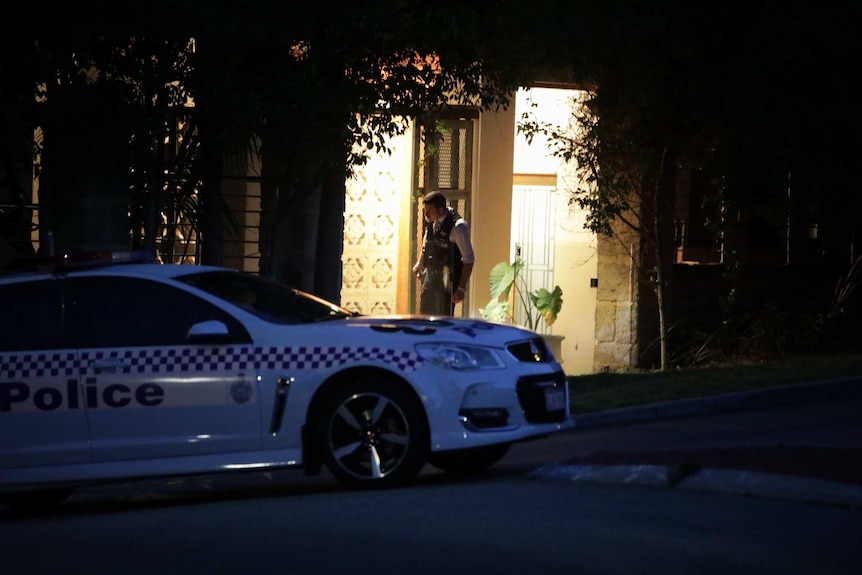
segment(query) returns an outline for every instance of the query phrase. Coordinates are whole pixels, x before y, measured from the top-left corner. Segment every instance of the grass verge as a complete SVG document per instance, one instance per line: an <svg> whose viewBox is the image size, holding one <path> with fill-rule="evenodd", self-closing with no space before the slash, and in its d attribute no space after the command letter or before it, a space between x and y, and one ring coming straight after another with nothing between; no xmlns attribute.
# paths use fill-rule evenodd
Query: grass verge
<svg viewBox="0 0 862 575"><path fill-rule="evenodd" d="M800 383L849 377L862 376L862 354L851 354L788 357L782 360L733 364L659 372L655 371L645 372L606 373L568 377L572 414L594 412L645 404Z"/></svg>

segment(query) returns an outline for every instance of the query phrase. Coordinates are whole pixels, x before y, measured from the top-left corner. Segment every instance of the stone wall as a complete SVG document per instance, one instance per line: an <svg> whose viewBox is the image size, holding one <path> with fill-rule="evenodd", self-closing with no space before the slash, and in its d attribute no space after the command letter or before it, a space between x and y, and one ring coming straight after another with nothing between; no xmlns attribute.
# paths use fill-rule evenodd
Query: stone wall
<svg viewBox="0 0 862 575"><path fill-rule="evenodd" d="M637 313L638 307L637 270L631 254L638 254L638 236L621 227L617 231L619 237L598 236L598 272L594 368L595 372L612 371L627 371L636 366L637 356Z"/></svg>

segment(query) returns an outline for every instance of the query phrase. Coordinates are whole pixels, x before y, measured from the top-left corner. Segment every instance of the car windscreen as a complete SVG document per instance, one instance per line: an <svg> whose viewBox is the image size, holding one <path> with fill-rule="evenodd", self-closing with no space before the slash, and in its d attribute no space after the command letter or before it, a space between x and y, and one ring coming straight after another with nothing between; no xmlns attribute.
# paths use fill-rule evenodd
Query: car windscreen
<svg viewBox="0 0 862 575"><path fill-rule="evenodd" d="M356 314L348 310L318 297L284 285L256 276L237 271L226 270L205 272L177 277L177 281L195 287L245 310L266 321L281 324L296 324L345 318Z"/></svg>

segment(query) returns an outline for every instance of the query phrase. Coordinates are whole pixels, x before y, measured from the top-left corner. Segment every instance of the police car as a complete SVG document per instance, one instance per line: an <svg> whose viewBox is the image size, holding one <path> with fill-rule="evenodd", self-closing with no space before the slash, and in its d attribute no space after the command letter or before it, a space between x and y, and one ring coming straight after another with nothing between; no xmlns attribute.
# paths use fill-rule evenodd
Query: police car
<svg viewBox="0 0 862 575"><path fill-rule="evenodd" d="M531 331L477 319L422 316L362 316L314 296L252 275L227 268L153 263L125 263L112 261L82 266L59 265L36 272L0 276L0 502L7 504L62 501L77 486L110 480L229 471L295 467L316 475L324 466L349 487L387 487L408 483L427 463L447 472L481 471L501 460L512 443L556 433L570 424L565 374L540 337Z"/></svg>

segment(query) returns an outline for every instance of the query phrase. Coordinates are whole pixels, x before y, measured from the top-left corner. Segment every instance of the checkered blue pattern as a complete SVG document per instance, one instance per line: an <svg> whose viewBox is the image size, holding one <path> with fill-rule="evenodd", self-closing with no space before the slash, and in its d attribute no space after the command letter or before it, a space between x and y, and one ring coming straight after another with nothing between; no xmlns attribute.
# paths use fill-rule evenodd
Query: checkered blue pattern
<svg viewBox="0 0 862 575"><path fill-rule="evenodd" d="M41 377L77 376L79 369L76 354L71 352L53 352L41 353L37 352L18 354L7 356L0 356L0 379L21 379Z"/></svg>
<svg viewBox="0 0 862 575"><path fill-rule="evenodd" d="M79 369L101 362L117 361L122 367L122 374L156 374L222 371L227 372L264 369L305 370L329 369L353 363L383 363L406 373L417 369L423 360L413 352L365 346L349 347L271 347L237 346L210 348L146 348L113 352L85 351L77 358L75 352L28 352L0 355L0 379L22 379L40 377L77 376Z"/></svg>

